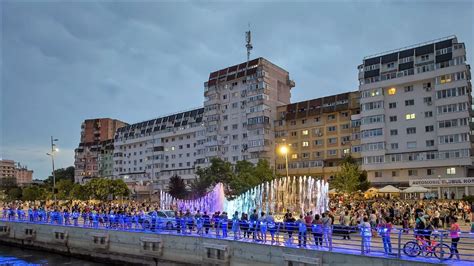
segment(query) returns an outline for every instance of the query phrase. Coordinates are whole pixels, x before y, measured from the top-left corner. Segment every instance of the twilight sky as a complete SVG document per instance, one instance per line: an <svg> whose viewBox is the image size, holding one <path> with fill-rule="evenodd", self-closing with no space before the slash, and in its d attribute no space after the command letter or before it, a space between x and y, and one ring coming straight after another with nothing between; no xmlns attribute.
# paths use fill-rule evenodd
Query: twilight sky
<svg viewBox="0 0 474 266"><path fill-rule="evenodd" d="M264 57L289 71L296 84L291 97L294 102L357 89L357 66L364 56L455 34L468 48L468 61L473 60L474 40L474 1L407 1L395 3L386 1L281 2L242 3L182 2L178 3L145 1L132 3L132 1L110 2L78 1L74 3L59 3L55 1L16 1L4 0L0 2L1 22L0 157L19 161L35 171L34 177L42 179L51 173L50 159L44 154L48 151L50 134L59 139L60 152L57 157L57 168L73 165L75 148L79 142L81 122L86 118L111 117L131 123L202 105L203 99L203 83L212 71L245 61L244 33L250 21L253 35L253 57Z"/></svg>

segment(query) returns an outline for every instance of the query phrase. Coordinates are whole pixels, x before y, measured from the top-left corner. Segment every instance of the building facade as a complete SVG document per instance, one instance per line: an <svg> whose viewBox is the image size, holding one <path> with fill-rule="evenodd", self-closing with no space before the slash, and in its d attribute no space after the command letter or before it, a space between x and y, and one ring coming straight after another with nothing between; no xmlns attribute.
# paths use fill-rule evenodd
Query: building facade
<svg viewBox="0 0 474 266"><path fill-rule="evenodd" d="M204 108L198 108L187 111L173 114L119 128L115 134L113 160L114 164L113 177L121 178L131 187L135 187L135 191L142 190L148 191L152 189L165 189L171 176L178 175L189 183L195 178L196 165L204 163L205 155L198 152L199 146L203 147L204 143L200 140L205 139L205 129L203 121ZM149 185L150 189L142 187Z"/></svg>
<svg viewBox="0 0 474 266"><path fill-rule="evenodd" d="M472 176L472 113L471 78L470 67L466 62L466 51L463 43L458 42L457 38L453 36L364 58L363 64L359 66L359 84L361 111L359 118L360 126L362 166L368 173L369 180L376 184L408 185L419 180L449 180ZM439 186L439 194L455 194L457 198L464 194L474 194L474 187L462 186Z"/></svg>
<svg viewBox="0 0 474 266"><path fill-rule="evenodd" d="M117 129L127 125L127 124L119 120L107 118L100 118L96 119L89 119L84 121L81 126L81 136L79 145L77 149L75 149L75 182L80 183L84 183L87 179L97 177L107 177L106 173L112 173L113 165L107 157L108 155L110 157L110 150L114 145L109 142L113 141L115 133ZM107 150L109 153L105 153Z"/></svg>
<svg viewBox="0 0 474 266"><path fill-rule="evenodd" d="M277 107L278 118L275 122L275 140L276 168L277 174L282 176L286 175L286 156L288 160L288 172L290 176L296 176L307 175L315 177L333 177L342 159L349 155L356 159L360 157L358 145L354 146L354 139L357 135L358 126L353 127L350 116L359 114L359 92L349 92ZM280 148L284 145L288 150L287 155L279 153Z"/></svg>
<svg viewBox="0 0 474 266"><path fill-rule="evenodd" d="M28 169L26 166L23 166L19 163L14 162L16 161L10 160L0 160L0 178L14 178L17 185L20 186L24 186L32 183L33 175L33 171Z"/></svg>
<svg viewBox="0 0 474 266"><path fill-rule="evenodd" d="M204 146L198 151L205 154L205 163L209 162L210 158L217 157L232 163L241 160L246 160L256 164L259 159L265 159L274 165L274 126L273 122L277 117L277 106L290 104L291 87L294 87L294 82L290 80L288 72L263 58L258 58L253 60L229 67L210 73L209 79L204 85L205 89L204 118L206 128L205 133Z"/></svg>

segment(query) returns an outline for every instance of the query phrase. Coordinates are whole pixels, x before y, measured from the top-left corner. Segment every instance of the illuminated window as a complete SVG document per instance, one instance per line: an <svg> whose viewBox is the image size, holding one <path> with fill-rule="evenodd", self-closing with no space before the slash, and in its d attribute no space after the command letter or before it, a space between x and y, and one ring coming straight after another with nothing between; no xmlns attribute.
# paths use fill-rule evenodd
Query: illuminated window
<svg viewBox="0 0 474 266"><path fill-rule="evenodd" d="M456 174L456 168L454 167L450 167L452 168L447 168L447 174L451 175Z"/></svg>
<svg viewBox="0 0 474 266"><path fill-rule="evenodd" d="M416 117L414 113L410 114L406 114L406 120L411 120L416 118L414 117Z"/></svg>
<svg viewBox="0 0 474 266"><path fill-rule="evenodd" d="M309 142L307 141L303 141L302 144L303 147L308 147L309 146Z"/></svg>
<svg viewBox="0 0 474 266"><path fill-rule="evenodd" d="M173 145L171 148L171 151L174 151L175 149L175 147Z"/></svg>
<svg viewBox="0 0 474 266"><path fill-rule="evenodd" d="M291 157L293 159L298 159L298 154L292 154Z"/></svg>
<svg viewBox="0 0 474 266"><path fill-rule="evenodd" d="M308 135L309 133L309 131L307 130L303 130L302 133L302 135Z"/></svg>
<svg viewBox="0 0 474 266"><path fill-rule="evenodd" d="M348 149L343 149L343 153L345 154L349 154L350 153L350 149L346 148Z"/></svg>
<svg viewBox="0 0 474 266"><path fill-rule="evenodd" d="M444 75L440 77L440 83L442 84L451 82L451 76L449 73L448 75Z"/></svg>
<svg viewBox="0 0 474 266"><path fill-rule="evenodd" d="M396 88L391 88L388 90L388 94L391 95L395 95L396 93Z"/></svg>

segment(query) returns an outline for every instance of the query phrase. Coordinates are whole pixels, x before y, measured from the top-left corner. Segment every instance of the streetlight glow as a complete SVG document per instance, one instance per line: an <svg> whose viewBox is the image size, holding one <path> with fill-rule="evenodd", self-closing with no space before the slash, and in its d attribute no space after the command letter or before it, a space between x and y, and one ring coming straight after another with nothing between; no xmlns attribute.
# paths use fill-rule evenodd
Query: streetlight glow
<svg viewBox="0 0 474 266"><path fill-rule="evenodd" d="M280 147L280 153L284 155L286 155L288 152L288 147L285 145L284 145Z"/></svg>

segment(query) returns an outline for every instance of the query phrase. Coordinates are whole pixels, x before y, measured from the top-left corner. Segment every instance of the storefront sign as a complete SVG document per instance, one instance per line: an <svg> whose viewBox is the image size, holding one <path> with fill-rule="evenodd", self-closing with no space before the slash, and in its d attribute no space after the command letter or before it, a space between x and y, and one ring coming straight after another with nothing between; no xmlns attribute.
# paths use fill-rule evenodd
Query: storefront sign
<svg viewBox="0 0 474 266"><path fill-rule="evenodd" d="M409 180L409 185L412 186L423 186L427 187L432 186L474 186L474 177L465 177L465 178L439 179L423 179Z"/></svg>

